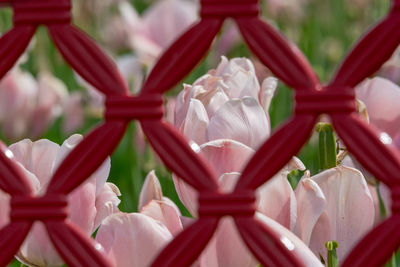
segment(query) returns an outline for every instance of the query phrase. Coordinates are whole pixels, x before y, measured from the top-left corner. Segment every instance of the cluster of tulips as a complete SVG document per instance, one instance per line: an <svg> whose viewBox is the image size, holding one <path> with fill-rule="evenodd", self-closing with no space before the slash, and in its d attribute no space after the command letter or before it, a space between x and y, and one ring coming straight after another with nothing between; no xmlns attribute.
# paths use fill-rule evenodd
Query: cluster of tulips
<svg viewBox="0 0 400 267"><path fill-rule="evenodd" d="M377 182L343 149L327 163L321 165L321 172L312 176L300 159L293 157L289 163L270 180L257 190L257 219L286 237L293 245L293 253L298 254L307 266L319 266L325 263L340 262L358 241L383 218L382 208L390 214L390 193L384 185ZM175 100L173 124L186 139L193 150L204 155L217 175L220 190L226 192L232 191L243 168L260 145L269 137L271 129L268 109L279 81L271 76L260 82L257 78L255 67L249 59L243 58L228 59L224 56L217 67L198 79L191 85L186 84ZM161 186L154 171L147 175L140 194L137 213L125 213L118 210L120 191L117 186L107 181L112 161L108 158L92 176L69 196L69 219L89 236L96 232L95 239L102 247L102 252L117 266L148 266L163 248L178 234L195 220L197 215L197 192L175 175L171 174L176 190L182 202L190 213L192 217L184 217L175 203L163 195ZM400 109L396 100L400 98L400 88L388 79L376 77L365 81L356 88L360 114L366 120L381 131L381 139L387 145L400 148ZM44 193L50 178L63 159L84 137L72 134L61 146L45 139L33 142L27 139L10 145L9 149L37 195ZM215 235L195 264L201 266L257 266L258 262L242 241L231 219L223 218ZM61 266L63 262L52 245L42 224L38 221L15 257L28 266ZM336 152L335 136L329 122L324 122L317 127L319 132L330 137L332 142L321 145L321 151L332 149ZM9 196L0 191L0 228L9 221Z"/></svg>

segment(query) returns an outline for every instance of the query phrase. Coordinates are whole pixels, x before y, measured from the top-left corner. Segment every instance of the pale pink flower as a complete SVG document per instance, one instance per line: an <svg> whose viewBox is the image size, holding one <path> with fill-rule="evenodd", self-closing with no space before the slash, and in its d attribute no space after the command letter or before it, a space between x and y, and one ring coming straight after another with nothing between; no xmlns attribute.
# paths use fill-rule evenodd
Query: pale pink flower
<svg viewBox="0 0 400 267"><path fill-rule="evenodd" d="M256 149L269 135L268 108L276 86L277 80L269 78L260 87L254 73L254 65L243 59L236 59L229 61L224 59L217 69L196 81L193 86L188 86L178 95L175 117L175 126L188 138L192 148L206 158L216 175L220 189L228 192L232 190L248 160L254 155ZM374 219L374 203L364 178L358 170L342 167L335 168L312 177L304 176L295 192L288 181L287 176L292 170L306 169L300 160L293 158L285 167L266 183L257 189L257 211L297 234L305 244L309 246L318 258L320 254L326 256L327 252L324 246L327 241L337 239L341 248L338 252L342 259L360 237L372 227ZM229 220L225 220L221 223L225 226L218 231L215 239L217 254L220 263L231 266L253 266L256 261L246 247L239 242L240 238ZM174 181L179 196L192 215L197 216L197 192L175 176ZM231 108L224 112L224 108L240 101L245 102L238 108ZM252 109L245 107L246 99L250 98L254 104ZM362 206L366 209L360 214L353 210ZM357 230L353 229L360 219L364 222ZM234 255L231 260L220 255ZM222 246L223 243L233 244L229 246ZM210 123L215 120L219 123Z"/></svg>
<svg viewBox="0 0 400 267"><path fill-rule="evenodd" d="M176 205L169 199L163 196L160 184L154 172L149 172L140 194L139 205L140 213L133 213L129 214L119 213L113 215L104 220L97 233L96 240L103 245L105 251L116 266L133 266L149 266L154 258L183 228L192 223L193 219L182 217ZM257 262L246 247L229 218L222 221L214 237L200 256L194 266L215 267L234 266L256 266ZM258 212L257 219L279 233L285 236L289 245L293 246L293 253L298 255L308 266L321 266L319 261L306 246L292 233L272 220Z"/></svg>
<svg viewBox="0 0 400 267"><path fill-rule="evenodd" d="M207 75L200 78L192 85L187 85L177 98L174 124L185 137L189 139L192 148L206 158L216 174L221 191L229 192L233 189L242 170L255 151L269 135L270 129L268 111L270 103L277 85L277 80L273 78L268 78L260 85L256 76L254 66L248 59L238 58L229 61L223 56L222 61L215 70L209 71ZM297 213L295 195L287 179L288 173L294 169L302 169L306 167L295 157L287 166L268 182L257 190L257 208L260 217L266 215L289 229L294 228L296 217L292 215ZM218 266L254 266L258 263L241 239L230 218L223 218L214 239ZM197 192L180 179L174 176L174 181L179 197L191 214L197 217ZM315 267L319 264L317 257L312 256Z"/></svg>
<svg viewBox="0 0 400 267"><path fill-rule="evenodd" d="M36 138L43 134L51 124L62 112L62 106L63 100L69 95L65 86L60 80L47 73L40 73L37 81L30 73L23 71L17 67L10 71L0 83L0 122L4 135L10 140L17 140L26 137Z"/></svg>
<svg viewBox="0 0 400 267"><path fill-rule="evenodd" d="M400 123L400 108L397 101L400 99L400 87L390 80L380 77L376 77L371 79L367 79L356 87L356 97L365 104L368 120L371 125L380 132L379 138L385 145L391 145L400 149L400 141L399 143L400 129L398 126ZM372 197L373 195L375 206L375 224L381 222L383 218L380 215L379 202L376 191L379 190L388 216L391 212L390 208L391 204L390 191L388 187L382 183L379 183L379 189L375 185L375 177L361 166L356 160L349 156L348 156L343 160L342 164L347 166L354 167L361 170L367 180L374 185L369 186Z"/></svg>
<svg viewBox="0 0 400 267"><path fill-rule="evenodd" d="M339 259L344 259L345 256L362 236L373 227L375 211L374 201L364 177L358 170L346 167L339 167L328 170L310 178L307 174L303 178L294 192L287 179L288 173L294 169L304 169L304 165L295 157L289 164L268 182L257 189L257 211L281 224L298 235L301 240L313 250L317 256L321 253L325 258L327 252L324 246L327 241L334 240L338 241L340 246L338 250ZM237 180L240 176L240 172L249 158L254 153L252 149L232 140L217 140L200 146L200 151L208 160L219 178L218 182L222 191L231 191ZM192 214L196 216L197 212L197 192L175 177L174 181L181 200ZM235 255L241 259L232 259L240 266L247 266L245 262L251 261L251 256L244 245L237 242L232 242L235 246ZM221 240L226 240L230 235L234 240L234 235L229 227L221 227L222 231L217 234ZM226 249L217 245L217 250ZM225 226L229 222L223 222Z"/></svg>
<svg viewBox="0 0 400 267"><path fill-rule="evenodd" d="M317 255L321 254L326 259L326 252L325 243L333 239L339 243L337 253L339 260L343 261L345 257L362 237L373 227L374 223L375 208L373 198L361 172L355 169L343 166L339 166L322 172L314 176L310 177L307 171L295 191L297 206L297 217L296 224L293 230L310 248Z"/></svg>
<svg viewBox="0 0 400 267"><path fill-rule="evenodd" d="M127 26L129 41L132 48L146 64L151 65L160 54L164 50L197 19L197 6L193 1L181 0L160 0L153 4L140 16L139 16L134 8L127 2L120 3L120 12Z"/></svg>
<svg viewBox="0 0 400 267"><path fill-rule="evenodd" d="M69 219L89 236L95 231L103 219L118 210L117 206L121 203L118 197L120 194L118 189L114 184L106 183L110 169L110 158L107 158L95 173L86 182L71 193L68 198L69 214ZM33 190L36 195L43 195L55 171L67 154L82 140L82 136L78 135L73 135L64 142L61 146L48 140L44 139L33 142L27 139L11 145L9 148L22 171L24 172ZM32 266L60 266L63 262L56 251L48 237L44 225L40 222L36 222L33 227L27 238L21 247L17 257L21 261ZM0 214L0 227L3 227L9 220L8 216L9 204L9 196L3 192L0 192Z"/></svg>
<svg viewBox="0 0 400 267"><path fill-rule="evenodd" d="M387 134L392 138L394 138L400 134L400 112L399 99L400 101L400 87L391 81L380 77L376 77L371 79L367 79L356 88L356 96L365 104L369 118L371 124L381 131ZM391 140L387 140L386 143L391 143Z"/></svg>
<svg viewBox="0 0 400 267"><path fill-rule="evenodd" d="M141 191L139 201L139 213L117 213L104 220L99 229L97 234L96 239L104 248L107 255L116 266L123 267L134 267L149 266L152 261L162 249L166 245L171 241L173 237L183 230L184 225L188 218L184 219L181 214L177 206L169 199L163 196L161 186L153 170L147 175ZM205 263L209 261L210 256L206 253L197 263L201 266L213 266Z"/></svg>
<svg viewBox="0 0 400 267"><path fill-rule="evenodd" d="M270 131L270 126L268 112L269 105L277 84L276 79L272 78L265 79L261 87L256 77L254 67L250 60L243 58L237 58L229 60L223 56L221 62L215 70L211 70L205 75L201 77L192 85L185 85L183 90L178 96L176 102L174 125L190 141L200 145L213 140L220 139L232 139L253 148L257 148L269 135Z"/></svg>

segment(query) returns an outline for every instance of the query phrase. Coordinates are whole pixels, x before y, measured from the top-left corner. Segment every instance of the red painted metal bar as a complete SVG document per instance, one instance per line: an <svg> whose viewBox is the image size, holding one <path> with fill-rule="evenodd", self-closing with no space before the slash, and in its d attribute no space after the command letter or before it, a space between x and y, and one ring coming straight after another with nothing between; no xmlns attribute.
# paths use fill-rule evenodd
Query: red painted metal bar
<svg viewBox="0 0 400 267"><path fill-rule="evenodd" d="M14 11L14 27L0 38L0 77L4 76L24 51L39 25L46 25L55 44L67 62L87 81L106 95L106 122L92 131L65 159L55 173L44 196L33 196L26 179L4 145L0 143L0 189L12 195L11 222L0 231L0 266L10 262L29 232L34 221L43 221L51 239L63 259L71 266L112 266L95 248L94 243L67 220L66 196L87 179L116 147L124 134L128 121L139 120L152 146L170 169L200 192L199 207L199 219L176 237L155 259L153 266L189 266L195 261L212 237L222 216L232 216L245 243L264 266L301 266L301 259L296 258L280 241L281 237L254 218L254 191L276 174L301 148L308 138L319 115L323 113L330 115L336 129L348 148L367 169L391 188L393 200L392 217L378 226L362 240L344 262L342 266L378 266L383 264L400 245L400 234L396 230L400 225L400 186L400 153L382 144L377 137L377 132L360 120L354 111L354 86L377 70L400 43L400 0L393 1L391 12L358 43L345 60L328 86L323 86L307 60L295 46L269 25L258 17L258 0L201 0L201 20L190 28L163 54L153 69L138 96L129 96L127 87L113 61L105 55L92 39L71 24L71 0L0 0L0 5L11 5ZM180 81L190 72L206 53L228 16L234 19L251 50L281 80L296 91L295 116L277 130L261 147L245 167L233 193L225 194L219 192L213 172L201 154L196 154L189 146L187 142L174 128L163 121L163 94Z"/></svg>

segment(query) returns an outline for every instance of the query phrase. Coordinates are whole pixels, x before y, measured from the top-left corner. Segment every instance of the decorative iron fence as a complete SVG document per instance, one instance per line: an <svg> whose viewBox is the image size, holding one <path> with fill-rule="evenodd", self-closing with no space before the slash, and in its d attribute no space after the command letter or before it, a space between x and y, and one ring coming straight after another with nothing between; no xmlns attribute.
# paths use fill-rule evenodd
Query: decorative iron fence
<svg viewBox="0 0 400 267"><path fill-rule="evenodd" d="M275 174L299 151L310 135L319 115L323 113L330 115L337 132L348 148L369 171L392 189L392 215L364 237L343 262L343 266L378 266L383 264L400 245L400 156L398 152L380 142L375 131L359 118L355 111L354 87L365 78L374 73L388 59L400 42L400 0L392 0L391 12L366 35L348 55L329 84L322 85L306 59L294 52L293 45L288 43L281 34L260 18L258 0L201 0L201 20L180 37L162 56L150 74L139 95L132 96L114 64L89 37L71 24L71 0L0 0L2 5L11 5L14 13L13 28L0 38L0 77L4 76L24 51L39 25L45 25L53 41L65 59L80 76L106 95L105 122L90 133L65 159L53 176L45 195L35 198L25 176L10 158L6 145L0 144L0 189L12 195L10 223L0 230L0 265L5 266L11 261L29 232L35 221L42 221L45 225L51 240L59 253L69 266L112 266L96 248L93 241L82 233L67 220L67 195L87 179L116 147L131 120L139 120L144 131L154 149L172 171L200 192L198 220L178 235L155 259L153 266L188 266L195 261L213 235L222 216L232 216L243 239L256 258L265 266L301 266L301 261L291 254L279 235L255 219L255 190ZM278 78L296 91L296 106L294 116L276 131L258 150L245 168L233 193L225 194L219 192L213 172L201 156L192 151L183 137L172 127L163 121L163 94L190 72L206 53L227 17L233 18L250 49Z"/></svg>

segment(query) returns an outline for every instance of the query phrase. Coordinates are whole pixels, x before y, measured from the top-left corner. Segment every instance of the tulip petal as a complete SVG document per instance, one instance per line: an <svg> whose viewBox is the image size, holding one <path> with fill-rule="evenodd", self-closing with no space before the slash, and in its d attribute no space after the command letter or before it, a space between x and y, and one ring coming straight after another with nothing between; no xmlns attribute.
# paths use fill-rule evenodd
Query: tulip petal
<svg viewBox="0 0 400 267"><path fill-rule="evenodd" d="M373 185L369 184L367 185L370 192L371 196L373 200L375 213L374 220L374 226L378 225L382 220L380 212L380 207L379 198L377 192L377 187Z"/></svg>
<svg viewBox="0 0 400 267"><path fill-rule="evenodd" d="M265 224L271 229L276 232L282 237L281 241L285 244L287 248L293 252L296 257L304 263L304 266L310 266L314 267L323 266L318 257L315 256L312 251L308 248L306 244L302 242L299 238L286 228L281 225L272 219L260 213L256 213L256 219Z"/></svg>
<svg viewBox="0 0 400 267"><path fill-rule="evenodd" d="M223 83L220 79L216 79L215 77L211 76L207 76L211 82L213 84L208 84L203 87L207 89L206 91L204 88L204 92L200 93L196 95L196 99L200 100L203 104L204 105L207 112L209 118L211 118L222 105L226 103L229 99L224 90L226 86Z"/></svg>
<svg viewBox="0 0 400 267"><path fill-rule="evenodd" d="M206 131L209 121L207 113L203 105L199 100L195 99L191 99L190 102L185 120L183 126L183 134L188 140L193 141L199 145L205 143Z"/></svg>
<svg viewBox="0 0 400 267"><path fill-rule="evenodd" d="M93 181L95 182L96 187L96 191L95 193L97 197L100 193L101 193L102 189L106 183L107 179L108 179L111 167L111 161L110 157L107 157L97 170L91 175L88 181L92 180Z"/></svg>
<svg viewBox="0 0 400 267"><path fill-rule="evenodd" d="M95 190L96 190L94 182L86 182L73 191L68 197L69 219L81 228L87 235L91 235L94 229L94 222L96 215L96 211L95 207L96 201Z"/></svg>
<svg viewBox="0 0 400 267"><path fill-rule="evenodd" d="M257 190L257 210L263 214L275 220L285 227L289 229L293 229L296 221L296 199L292 188L290 184L287 179L287 174L284 172L280 172L272 178L266 183Z"/></svg>
<svg viewBox="0 0 400 267"><path fill-rule="evenodd" d="M83 138L82 136L78 134L75 134L71 136L66 140L65 140L61 146L57 155L54 163L52 172L54 173L57 169L61 163L65 158L72 150L75 147L79 144L79 142L83 140Z"/></svg>
<svg viewBox="0 0 400 267"><path fill-rule="evenodd" d="M259 99L260 103L263 108L265 113L269 115L269 109L272 98L273 97L277 87L278 81L276 78L272 77L268 77L263 81L259 95Z"/></svg>
<svg viewBox="0 0 400 267"><path fill-rule="evenodd" d="M175 38L182 34L184 30L196 20L197 9L195 4L191 2L172 0L168 0L164 1L161 1L154 5L144 13L143 23L145 24L149 34L153 40L163 48L167 48Z"/></svg>
<svg viewBox="0 0 400 267"><path fill-rule="evenodd" d="M72 150L83 140L83 135L75 134L70 136L67 140L64 141L59 150L54 162L52 172L53 173L55 172L61 163ZM102 164L89 178L88 182L93 182L96 186L96 190L95 192L96 196L100 193L102 189L108 178L111 167L111 162L110 157L107 157Z"/></svg>
<svg viewBox="0 0 400 267"><path fill-rule="evenodd" d="M116 266L123 267L133 267L150 266L150 263L166 244L171 240L172 236L166 227L159 222L145 215L136 213L127 214L123 213L119 213L110 216L103 222L99 229L95 240L100 243L103 247L108 256L114 259Z"/></svg>
<svg viewBox="0 0 400 267"><path fill-rule="evenodd" d="M258 100L258 96L260 89L260 85L258 80L254 72L250 72L240 69L237 70L237 71L231 74L223 74L223 76L225 83L229 89L226 93L231 98L242 98L248 96Z"/></svg>
<svg viewBox="0 0 400 267"><path fill-rule="evenodd" d="M221 139L205 143L201 147L200 145L201 152L208 161L210 165L213 169L217 177L221 177L224 173L240 172L248 160L254 152L252 149L238 142L227 139ZM193 188L189 186L182 180L177 177L173 173L173 178L176 190L181 201L193 216L197 216L197 192ZM218 181L220 184L221 180Z"/></svg>
<svg viewBox="0 0 400 267"><path fill-rule="evenodd" d="M217 76L223 76L223 74L229 74L231 75L235 73L240 70L244 70L243 71L255 73L255 69L253 64L249 59L242 57L244 58L234 58L230 60L226 59L228 58L222 55L221 60L221 61L213 74Z"/></svg>
<svg viewBox="0 0 400 267"><path fill-rule="evenodd" d="M253 267L257 265L257 261L245 244L242 239L231 217L222 218L215 234L216 245L218 264L218 266L243 267Z"/></svg>
<svg viewBox="0 0 400 267"><path fill-rule="evenodd" d="M238 172L233 172L229 173L224 173L224 174L220 176L219 181L218 180L220 190L225 193L229 193L233 191L237 182L240 177L241 174Z"/></svg>
<svg viewBox="0 0 400 267"><path fill-rule="evenodd" d="M301 179L297 187L295 192L297 201L297 219L296 226L294 231L306 245L310 244L311 235L315 225L326 207L326 200L324 194L320 188L313 180L309 178L309 172L307 172L306 176Z"/></svg>
<svg viewBox="0 0 400 267"><path fill-rule="evenodd" d="M151 171L151 172L147 174L140 193L138 206L138 210L141 211L141 209L151 201L154 200L162 200L163 195L160 183L156 175L154 170Z"/></svg>
<svg viewBox="0 0 400 267"><path fill-rule="evenodd" d="M29 138L21 141L14 144L10 145L9 149L13 152L14 156L18 162L22 164L24 168L36 176L40 183L43 190L47 185L51 177L52 173L51 171L53 166L54 160L60 148L60 146L55 143L45 139L39 140L35 142L30 141Z"/></svg>
<svg viewBox="0 0 400 267"><path fill-rule="evenodd" d="M173 206L168 204L168 202L162 201L153 200L143 207L140 213L148 216L154 219L159 221L168 228L171 234L175 236L182 231L183 227L180 218L180 212Z"/></svg>
<svg viewBox="0 0 400 267"><path fill-rule="evenodd" d="M200 151L208 161L210 165L213 169L217 177L220 177L222 174L232 172L241 172L247 162L254 153L254 150L247 146L239 142L233 140L225 139L219 139L212 141L208 142L200 146Z"/></svg>
<svg viewBox="0 0 400 267"><path fill-rule="evenodd" d="M63 261L57 252L49 238L45 227L42 222L36 222L21 247L17 257L20 261L31 266L61 266L63 263Z"/></svg>
<svg viewBox="0 0 400 267"><path fill-rule="evenodd" d="M358 86L356 90L356 96L366 105L371 124L373 124L379 129L387 133L392 137L394 137L400 133L398 125L400 124L400 107L397 102L400 98L400 87L394 83L384 78L377 77L372 79L368 79Z"/></svg>
<svg viewBox="0 0 400 267"><path fill-rule="evenodd" d="M180 200L184 205L192 216L196 217L197 215L197 211L198 205L197 201L198 197L198 192L195 190L189 185L179 178L173 173L172 175L174 183L175 188Z"/></svg>
<svg viewBox="0 0 400 267"><path fill-rule="evenodd" d="M270 131L270 127L268 119L263 110L256 99L249 97L245 97L242 99L234 99L229 101L222 106L211 119L207 131L207 140L215 140L224 138L227 139L231 139L242 143L255 149L268 137Z"/></svg>
<svg viewBox="0 0 400 267"><path fill-rule="evenodd" d="M92 231L93 232L95 231L104 219L110 215L119 211L118 206L121 202L119 198L118 198L121 194L117 186L111 183L107 183L103 187L101 192L96 198L95 208L96 210L96 215Z"/></svg>
<svg viewBox="0 0 400 267"><path fill-rule="evenodd" d="M336 241L340 244L337 252L339 260L343 260L356 243L359 240L372 228L374 221L374 204L364 177L358 170L344 166L340 166L325 171L316 175L311 178L321 189L326 199L326 214L331 227L331 239ZM320 246L330 240L315 240L312 236L310 246L317 246L311 242L318 242ZM321 226L319 230L326 231L327 227ZM312 235L319 234L315 228Z"/></svg>
<svg viewBox="0 0 400 267"><path fill-rule="evenodd" d="M295 226L297 215L297 209L296 198L292 188L286 176L293 170L301 170L306 169L304 165L298 158L294 157L281 171L280 171L272 178L257 189L257 210L261 213L273 219L292 231Z"/></svg>

